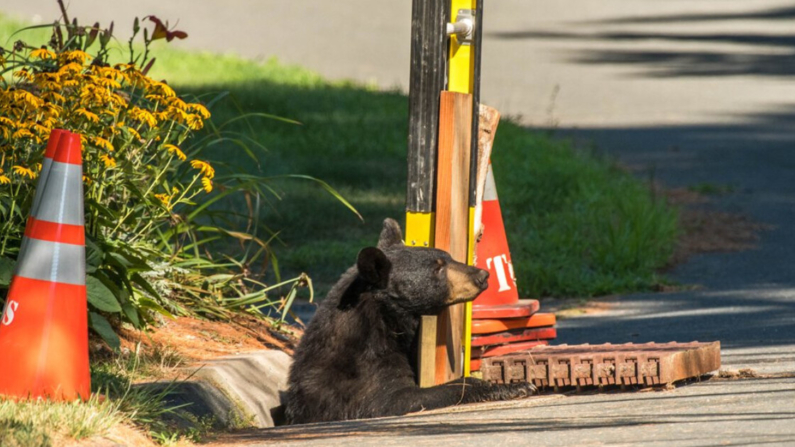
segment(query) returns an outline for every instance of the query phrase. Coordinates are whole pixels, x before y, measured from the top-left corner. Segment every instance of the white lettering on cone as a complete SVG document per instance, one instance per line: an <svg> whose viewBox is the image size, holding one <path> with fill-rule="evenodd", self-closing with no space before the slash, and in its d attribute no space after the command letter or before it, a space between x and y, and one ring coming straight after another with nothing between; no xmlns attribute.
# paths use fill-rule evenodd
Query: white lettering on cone
<svg viewBox="0 0 795 447"><path fill-rule="evenodd" d="M508 282L508 277L505 270L506 264L507 264L510 271L511 278L514 283L513 274L513 267L507 260L507 256L503 254L492 258L487 258L487 267L490 271L492 263L494 264L494 271L497 276L498 282L500 286L498 292L502 292L511 290L511 286Z"/></svg>
<svg viewBox="0 0 795 447"><path fill-rule="evenodd" d="M11 300L7 303L3 317L2 324L7 326L13 322L15 315L16 310L18 309L19 303L15 301Z"/></svg>

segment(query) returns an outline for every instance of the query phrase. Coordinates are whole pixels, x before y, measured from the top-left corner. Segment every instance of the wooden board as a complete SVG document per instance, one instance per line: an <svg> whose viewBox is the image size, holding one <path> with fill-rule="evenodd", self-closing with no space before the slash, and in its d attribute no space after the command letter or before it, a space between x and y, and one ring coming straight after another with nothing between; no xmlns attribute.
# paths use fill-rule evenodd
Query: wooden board
<svg viewBox="0 0 795 447"><path fill-rule="evenodd" d="M439 137L437 172L435 231L435 247L449 252L456 261L467 263L469 232L469 200L472 105L472 95L450 92L442 92L440 104ZM463 368L464 304L451 307L438 316L437 326L436 361L436 383L439 384L463 376Z"/></svg>
<svg viewBox="0 0 795 447"><path fill-rule="evenodd" d="M435 385L436 363L436 347L437 325L437 316L423 316L421 320L419 336L419 345L418 378L420 387L430 387Z"/></svg>
<svg viewBox="0 0 795 447"><path fill-rule="evenodd" d="M490 160L495 136L501 115L497 110L488 106L481 104L479 108L478 144L479 150L477 162L477 173L474 229L475 239L477 242L482 234L482 203Z"/></svg>

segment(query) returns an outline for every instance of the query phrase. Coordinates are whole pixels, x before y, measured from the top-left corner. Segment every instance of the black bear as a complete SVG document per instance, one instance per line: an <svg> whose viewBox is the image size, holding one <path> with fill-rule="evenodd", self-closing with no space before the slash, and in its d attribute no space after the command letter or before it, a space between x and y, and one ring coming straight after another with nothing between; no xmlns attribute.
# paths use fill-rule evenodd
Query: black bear
<svg viewBox="0 0 795 447"><path fill-rule="evenodd" d="M454 261L446 251L430 248L410 248L404 246L400 227L394 220L386 218L377 248L368 246L359 252L356 265L348 270L331 290L307 328L295 353L290 372L285 404L285 420L291 424L388 416L467 403L514 399L527 396L535 392L535 387L527 382L499 385L471 378L461 379L430 388L420 388L416 381L416 335L422 315L434 315L450 305L474 300L487 286L488 272Z"/></svg>

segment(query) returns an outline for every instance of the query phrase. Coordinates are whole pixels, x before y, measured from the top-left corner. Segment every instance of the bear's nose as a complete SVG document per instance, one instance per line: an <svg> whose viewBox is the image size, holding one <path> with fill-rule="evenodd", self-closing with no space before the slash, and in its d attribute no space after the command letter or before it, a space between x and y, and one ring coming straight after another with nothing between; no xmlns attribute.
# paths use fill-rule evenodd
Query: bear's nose
<svg viewBox="0 0 795 447"><path fill-rule="evenodd" d="M489 272L485 270L480 270L477 274L475 278L475 282L481 290L485 290L488 286L488 284Z"/></svg>

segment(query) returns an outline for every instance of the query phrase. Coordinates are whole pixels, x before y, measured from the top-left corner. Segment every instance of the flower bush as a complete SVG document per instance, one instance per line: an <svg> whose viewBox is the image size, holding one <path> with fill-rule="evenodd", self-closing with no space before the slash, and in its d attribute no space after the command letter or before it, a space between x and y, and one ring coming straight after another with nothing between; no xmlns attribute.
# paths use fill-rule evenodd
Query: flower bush
<svg viewBox="0 0 795 447"><path fill-rule="evenodd" d="M194 131L202 129L210 113L203 104L183 101L167 83L149 78L133 63L109 65L79 49L49 50L45 48L29 49L17 44L20 49L6 54L2 64L12 66L12 78L0 91L0 182L4 185L3 208L8 210L3 226L0 256L15 249L24 227L25 215L12 210L15 204L26 204L32 196L41 165L42 149L52 128L62 128L81 134L84 148L84 187L86 200L93 209L86 217L87 234L94 237L135 243L149 236L151 228L169 218L175 206L192 203L197 194L212 192L214 169L207 161L190 159L181 147ZM188 161L194 172L183 183L176 173Z"/></svg>
<svg viewBox="0 0 795 447"><path fill-rule="evenodd" d="M136 18L128 47L129 59L114 63L110 58L113 26L102 30L98 24L85 27L69 20L63 10L63 23L55 22L49 44L35 47L18 40L11 49L0 49L0 257L0 286L7 286L25 226L50 130L60 128L82 134L88 285L91 327L113 346L119 344L111 323L125 320L139 328L151 321L155 312L165 315L195 313L226 318L234 311L260 312L263 307L278 307L284 313L295 298L298 287L312 285L306 274L274 285L264 285L249 265L271 255L267 243L256 236L257 208L250 205L270 190L267 179L246 174L226 175L220 180L212 163L200 155L207 146L233 137L211 123L207 105L180 97L168 83L146 76L155 60L149 57L151 41L188 37L184 32L171 30L156 17L146 17L155 25L151 35ZM236 193L244 194L249 214L241 217L246 229L234 231L215 224L214 215L223 214L225 224L242 213L218 211L220 201ZM213 256L207 245L225 236L235 238L245 247L243 257ZM284 298L271 300L267 293L292 285ZM321 185L349 205L322 181Z"/></svg>

